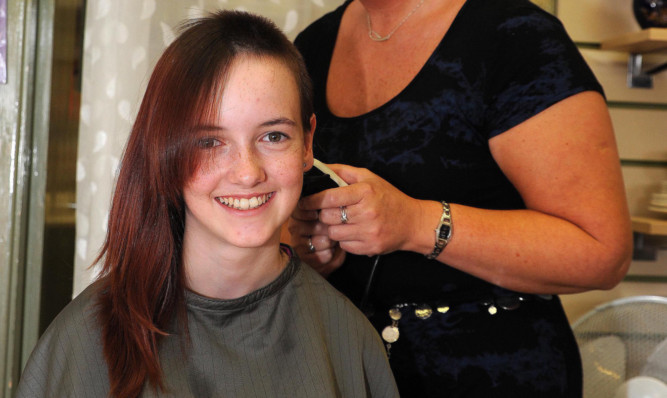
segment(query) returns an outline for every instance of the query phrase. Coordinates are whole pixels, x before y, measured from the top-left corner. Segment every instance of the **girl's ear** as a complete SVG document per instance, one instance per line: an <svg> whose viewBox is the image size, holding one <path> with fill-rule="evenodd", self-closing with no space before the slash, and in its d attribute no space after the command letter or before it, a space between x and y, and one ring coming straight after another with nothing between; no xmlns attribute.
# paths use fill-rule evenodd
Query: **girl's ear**
<svg viewBox="0 0 667 398"><path fill-rule="evenodd" d="M305 149L304 154L304 172L312 168L313 164L313 138L316 126L316 117L314 113L310 119L310 127L309 131L304 131L304 145Z"/></svg>

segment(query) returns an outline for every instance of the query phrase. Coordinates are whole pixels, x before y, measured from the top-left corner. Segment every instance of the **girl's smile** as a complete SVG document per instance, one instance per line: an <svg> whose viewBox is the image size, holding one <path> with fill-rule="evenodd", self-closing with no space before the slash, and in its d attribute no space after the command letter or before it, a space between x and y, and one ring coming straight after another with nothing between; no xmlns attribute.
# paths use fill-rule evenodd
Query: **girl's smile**
<svg viewBox="0 0 667 398"><path fill-rule="evenodd" d="M271 192L271 193L255 196L249 198L243 197L220 197L216 198L220 203L228 207L238 210L245 210L254 209L259 207L266 203L270 200L274 193L275 192Z"/></svg>

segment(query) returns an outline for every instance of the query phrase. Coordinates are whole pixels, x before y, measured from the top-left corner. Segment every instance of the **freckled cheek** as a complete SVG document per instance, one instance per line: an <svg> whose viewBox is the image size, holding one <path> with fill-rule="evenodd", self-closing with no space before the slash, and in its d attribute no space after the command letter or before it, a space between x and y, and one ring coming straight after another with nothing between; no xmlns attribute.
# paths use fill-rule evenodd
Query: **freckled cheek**
<svg viewBox="0 0 667 398"><path fill-rule="evenodd" d="M274 170L276 176L279 180L282 187L287 188L301 189L303 178L303 162L300 157L296 159L292 159L279 162L276 162L276 166Z"/></svg>
<svg viewBox="0 0 667 398"><path fill-rule="evenodd" d="M284 177L286 185L300 189L302 188L303 174L301 173L287 173Z"/></svg>

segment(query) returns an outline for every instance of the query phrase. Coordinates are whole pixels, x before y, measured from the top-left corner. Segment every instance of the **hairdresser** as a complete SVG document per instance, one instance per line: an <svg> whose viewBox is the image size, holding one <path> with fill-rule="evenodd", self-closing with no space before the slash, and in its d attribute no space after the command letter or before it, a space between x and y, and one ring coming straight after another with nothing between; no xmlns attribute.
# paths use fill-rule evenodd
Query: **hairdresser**
<svg viewBox="0 0 667 398"><path fill-rule="evenodd" d="M583 392L580 353L557 295L614 287L625 275L631 258L631 231L618 154L603 90L558 19L526 0L349 0L305 29L296 39L314 83L318 133L313 144L315 157L327 164L350 186L332 189L303 198L289 225L293 245L303 259L361 307L382 335L402 397L578 397Z"/></svg>

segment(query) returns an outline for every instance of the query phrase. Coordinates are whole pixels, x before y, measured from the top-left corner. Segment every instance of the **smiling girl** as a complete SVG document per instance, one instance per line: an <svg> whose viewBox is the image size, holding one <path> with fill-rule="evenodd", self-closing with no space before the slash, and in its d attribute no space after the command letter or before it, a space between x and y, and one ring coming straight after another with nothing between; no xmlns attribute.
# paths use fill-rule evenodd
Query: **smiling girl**
<svg viewBox="0 0 667 398"><path fill-rule="evenodd" d="M30 359L18 388L18 397L101 397L105 396L252 397L284 396L295 397L389 397L398 396L380 339L363 315L345 298L295 256L289 247L280 245L280 229L295 207L301 191L303 172L313 166L312 141L315 126L309 80L299 53L278 29L267 20L244 12L222 12L184 24L181 35L168 47L156 65L126 147L111 208L107 237L98 260L102 265L102 275L61 313L44 334Z"/></svg>

